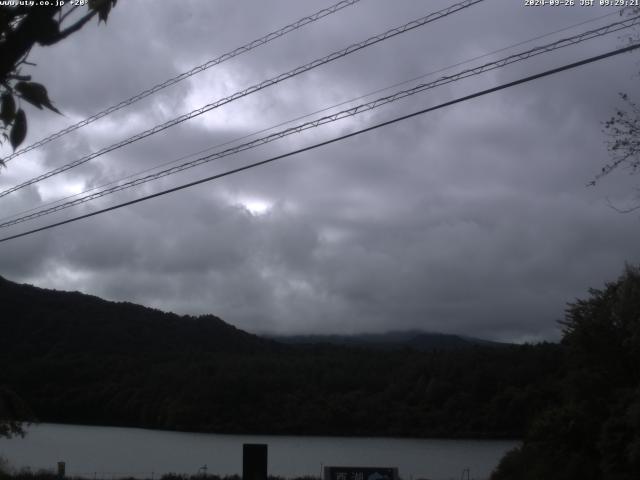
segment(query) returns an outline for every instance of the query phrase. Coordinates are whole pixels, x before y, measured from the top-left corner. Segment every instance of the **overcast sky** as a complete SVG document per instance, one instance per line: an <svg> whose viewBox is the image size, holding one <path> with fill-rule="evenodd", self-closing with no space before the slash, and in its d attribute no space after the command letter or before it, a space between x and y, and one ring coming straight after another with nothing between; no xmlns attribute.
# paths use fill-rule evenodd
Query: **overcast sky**
<svg viewBox="0 0 640 480"><path fill-rule="evenodd" d="M57 290L73 290L186 314L214 313L233 325L252 332L289 333L355 333L413 328L509 341L556 340L566 303L618 277L626 262L640 263L640 215L621 215L608 205L630 206L640 179L620 170L589 188L585 186L609 159L601 123L620 105L617 92L638 92L639 56L634 52L463 103L226 178L75 223L0 244L0 276ZM616 11L613 7L526 7L523 0L488 0L466 10L288 80L1 199L0 216L4 217L126 176L421 75ZM330 0L135 1L118 3L106 25L93 23L61 44L32 51L33 79L44 83L63 116L26 107L30 126L24 146L184 71L334 3ZM450 0L412 1L365 0L205 72L12 161L0 173L0 188L6 188L273 76L454 3ZM451 99L624 45L622 34L614 34L417 95L408 100L301 134L109 197L1 231L4 236L88 212L298 148ZM432 79L618 20L616 14L428 77Z"/></svg>

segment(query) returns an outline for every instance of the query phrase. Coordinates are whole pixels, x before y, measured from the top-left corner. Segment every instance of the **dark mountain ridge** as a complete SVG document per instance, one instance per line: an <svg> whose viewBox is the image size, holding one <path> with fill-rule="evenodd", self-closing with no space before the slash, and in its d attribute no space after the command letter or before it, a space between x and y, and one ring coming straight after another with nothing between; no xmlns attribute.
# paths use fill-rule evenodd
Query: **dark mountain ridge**
<svg viewBox="0 0 640 480"><path fill-rule="evenodd" d="M20 347L20 338L29 337L29 343L47 350L49 346L66 350L117 351L122 349L141 352L153 350L172 351L196 350L209 351L223 350L246 351L275 347L274 342L290 345L328 345L382 349L412 348L416 350L451 349L479 346L507 346L507 344L465 336L412 330L348 335L254 335L237 328L212 315L191 316L172 313L128 302L113 302L85 293L61 291L12 282L0 276L0 300L3 312L0 323L3 334L0 345L4 348Z"/></svg>
<svg viewBox="0 0 640 480"><path fill-rule="evenodd" d="M66 352L90 351L95 352L140 352L160 351L165 352L192 351L252 351L274 347L275 343L243 331L212 315L192 316L169 313L127 302L114 302L78 292L69 292L45 289L25 284L18 284L0 277L0 307L2 311L0 318L0 347L6 351L36 349L41 352L53 349Z"/></svg>

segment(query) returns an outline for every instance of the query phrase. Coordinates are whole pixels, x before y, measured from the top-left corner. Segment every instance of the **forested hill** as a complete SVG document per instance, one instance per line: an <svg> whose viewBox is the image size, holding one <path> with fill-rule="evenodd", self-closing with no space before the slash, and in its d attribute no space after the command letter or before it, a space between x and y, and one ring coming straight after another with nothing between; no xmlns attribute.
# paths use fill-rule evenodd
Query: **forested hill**
<svg viewBox="0 0 640 480"><path fill-rule="evenodd" d="M562 347L553 344L495 347L479 346L423 351L416 349L373 349L360 346L314 345L285 345L242 332L213 316L192 317L175 315L131 304L110 302L83 294L52 291L0 280L0 386L20 396L40 421L146 427L204 432L435 437L521 437L534 414L550 404L557 390L555 383L563 354Z"/></svg>
<svg viewBox="0 0 640 480"><path fill-rule="evenodd" d="M8 351L18 348L36 348L40 351L55 349L68 352L79 351L141 352L202 351L253 351L277 347L276 342L291 345L331 345L380 349L408 348L422 350L467 348L475 346L507 346L505 344L456 335L410 331L400 331L377 334L340 335L256 336L243 331L212 315L182 316L126 302L113 302L78 292L69 292L45 289L9 281L0 276L0 301L2 306L0 347Z"/></svg>
<svg viewBox="0 0 640 480"><path fill-rule="evenodd" d="M0 349L6 352L17 351L42 353L52 351L68 353L86 351L97 352L123 352L127 353L197 351L253 351L274 347L274 343L240 330L212 315L198 316L181 316L126 302L113 302L77 292L68 292L44 289L29 285L15 283L0 277Z"/></svg>

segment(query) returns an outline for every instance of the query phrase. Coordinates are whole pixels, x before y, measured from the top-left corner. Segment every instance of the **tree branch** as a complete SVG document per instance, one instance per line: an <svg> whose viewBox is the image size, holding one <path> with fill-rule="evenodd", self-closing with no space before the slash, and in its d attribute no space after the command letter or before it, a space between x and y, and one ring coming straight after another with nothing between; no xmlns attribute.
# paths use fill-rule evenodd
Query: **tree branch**
<svg viewBox="0 0 640 480"><path fill-rule="evenodd" d="M4 79L10 73L14 70L15 66L19 61L31 48L38 40L38 33L41 31L42 25L47 23L55 14L58 7L39 7L31 10L20 23L15 30L10 31L0 46L0 79Z"/></svg>
<svg viewBox="0 0 640 480"><path fill-rule="evenodd" d="M32 77L30 76L32 75L17 75L11 74L7 76L7 78L13 80L26 81L30 81Z"/></svg>
<svg viewBox="0 0 640 480"><path fill-rule="evenodd" d="M59 24L60 23L61 24L66 18L68 16L78 8L78 6L77 4L72 6L71 7L68 11L61 15Z"/></svg>
<svg viewBox="0 0 640 480"><path fill-rule="evenodd" d="M617 212L623 214L627 214L635 211L640 210L640 204L632 207L624 208L620 208L614 205L611 201L609 197L606 198L607 204L608 206Z"/></svg>
<svg viewBox="0 0 640 480"><path fill-rule="evenodd" d="M71 34L79 30L98 13L95 9L86 14L80 19L75 23L67 28L59 32L59 34L54 37L53 40L54 43L59 41L65 38Z"/></svg>

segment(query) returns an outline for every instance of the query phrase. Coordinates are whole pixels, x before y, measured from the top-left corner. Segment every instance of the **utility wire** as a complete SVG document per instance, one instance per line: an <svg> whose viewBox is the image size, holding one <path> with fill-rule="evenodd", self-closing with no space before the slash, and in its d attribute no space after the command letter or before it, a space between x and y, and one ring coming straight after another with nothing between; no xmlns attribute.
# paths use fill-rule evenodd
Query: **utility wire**
<svg viewBox="0 0 640 480"><path fill-rule="evenodd" d="M353 44L341 50L335 52L255 85L180 116L93 153L38 176L1 192L0 198L13 192L80 165L107 153L132 143L203 114L221 106L301 74L317 67L338 59L365 48L440 19L467 8L485 0L466 0L407 23L399 27L394 28L359 43Z"/></svg>
<svg viewBox="0 0 640 480"><path fill-rule="evenodd" d="M545 77L628 52L640 48L640 43L638 43L602 54L526 77L446 102L405 115L362 129L283 154L191 182L106 208L82 215L7 237L0 238L0 243L19 238L35 233L125 207L204 183L270 163L301 153L344 140L370 131L449 106L460 103L482 96Z"/></svg>
<svg viewBox="0 0 640 480"><path fill-rule="evenodd" d="M158 169L202 154L246 139L254 136L314 115L340 107L391 89L409 84L419 80L483 58L489 57L507 50L587 24L615 15L619 15L619 12L612 12L564 27L560 29L533 37L523 41L441 68L398 83L393 84L312 112L279 123L206 148L163 163L87 189L80 192L56 199L28 209L22 210L0 218L0 222L35 211L41 208L51 206L72 198L119 183Z"/></svg>
<svg viewBox="0 0 640 480"><path fill-rule="evenodd" d="M176 84L192 76L265 44L329 15L337 12L360 1L361 0L343 0L333 5L303 18L295 22L235 49L218 57L204 63L154 86L146 90L101 111L77 123L67 127L17 151L4 158L4 163L8 162L14 158L48 143L110 114L135 103L163 89Z"/></svg>
<svg viewBox="0 0 640 480"><path fill-rule="evenodd" d="M538 47L469 69L460 72L456 74L442 77L432 82L418 85L412 88L405 90L322 117L318 119L303 123L239 145L142 177L48 208L10 220L0 223L0 228L5 228L66 209L75 206L167 176L231 155L269 143L287 136L368 111L430 89L477 75L518 62L523 61L535 56L601 36L640 24L640 16L623 21L614 23L598 29L592 30L542 46Z"/></svg>

